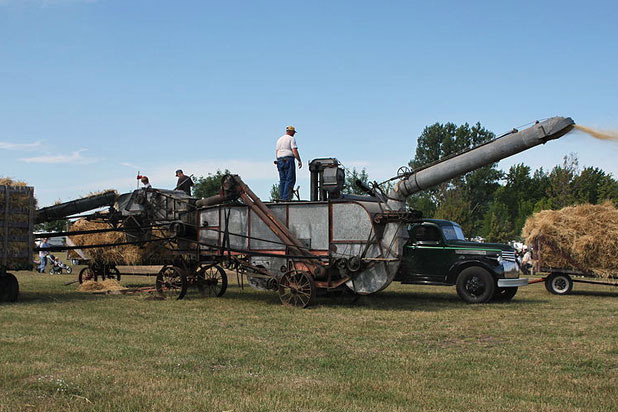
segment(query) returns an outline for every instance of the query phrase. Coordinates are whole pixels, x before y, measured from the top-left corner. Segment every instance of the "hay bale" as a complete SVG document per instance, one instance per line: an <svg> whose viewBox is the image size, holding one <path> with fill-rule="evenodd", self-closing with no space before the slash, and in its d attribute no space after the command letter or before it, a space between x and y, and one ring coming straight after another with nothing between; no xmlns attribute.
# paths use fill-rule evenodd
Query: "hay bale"
<svg viewBox="0 0 618 412"><path fill-rule="evenodd" d="M147 242L141 247L138 245L128 245L96 247L83 250L94 262L119 265L129 265L146 264L158 261L166 257L170 252L159 242ZM69 238L78 246L88 246L106 244L124 243L131 240L122 232L105 232L96 234L74 235ZM85 219L80 219L72 223L70 231L108 229L112 226L106 223L89 221ZM163 230L152 230L153 237L165 237L169 235Z"/></svg>
<svg viewBox="0 0 618 412"><path fill-rule="evenodd" d="M538 247L542 266L573 269L583 271L592 271L601 277L607 277L618 274L618 261L616 257L618 253L618 211L610 200L600 205L594 205L588 204L563 208L559 210L547 210L539 212L528 218L522 231L526 244Z"/></svg>
<svg viewBox="0 0 618 412"><path fill-rule="evenodd" d="M27 186L27 183L26 183L22 181L17 181L10 179L12 178L4 177L0 177L0 186Z"/></svg>
<svg viewBox="0 0 618 412"><path fill-rule="evenodd" d="M4 244L5 228L7 229L6 250L3 250L1 262L2 264L5 252L7 258L6 263L8 268L16 270L25 269L30 269L32 266L32 253L31 236L32 223L30 220L31 215L34 211L34 200L32 197L32 189L27 187L27 183L20 181L16 181L9 178L0 178L0 186L2 186L0 193L0 220L2 223L2 229L0 232L1 244L4 249ZM7 202L7 192L8 194L8 205Z"/></svg>

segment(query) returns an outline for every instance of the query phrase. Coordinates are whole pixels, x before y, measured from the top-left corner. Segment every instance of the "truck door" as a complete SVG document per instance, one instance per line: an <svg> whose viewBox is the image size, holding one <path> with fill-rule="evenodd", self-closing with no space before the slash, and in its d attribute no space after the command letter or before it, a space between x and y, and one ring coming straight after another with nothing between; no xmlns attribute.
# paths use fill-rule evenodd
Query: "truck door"
<svg viewBox="0 0 618 412"><path fill-rule="evenodd" d="M410 233L411 236L405 252L408 256L405 269L408 280L416 282L445 282L448 270L451 264L452 258L448 256L451 251L446 248L441 232L438 226L431 223L423 223L412 227Z"/></svg>

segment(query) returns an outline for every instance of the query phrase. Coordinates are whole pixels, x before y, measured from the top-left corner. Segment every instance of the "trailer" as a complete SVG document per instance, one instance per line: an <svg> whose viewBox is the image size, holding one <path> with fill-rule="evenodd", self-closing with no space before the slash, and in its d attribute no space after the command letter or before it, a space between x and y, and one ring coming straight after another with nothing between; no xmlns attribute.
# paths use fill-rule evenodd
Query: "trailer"
<svg viewBox="0 0 618 412"><path fill-rule="evenodd" d="M528 284L531 284L543 282L548 292L558 295L569 295L573 290L574 283L588 284L602 286L618 287L618 276L611 276L604 281L600 280L598 275L593 272L578 271L567 268L563 268L541 267L537 273L535 270L535 275L542 275L541 278L530 280Z"/></svg>
<svg viewBox="0 0 618 412"><path fill-rule="evenodd" d="M553 267L545 264L543 244L537 240L533 246L534 253L536 256L532 267L534 275L541 275L541 278L530 280L530 284L543 282L548 292L557 295L568 295L573 291L574 283L588 284L602 286L618 287L618 274L602 277L593 271L583 267L579 266L575 260L567 255L565 250L561 250L562 255L568 261L572 263L572 267Z"/></svg>
<svg viewBox="0 0 618 412"><path fill-rule="evenodd" d="M16 302L19 294L19 284L17 278L7 271L31 270L33 265L32 255L34 203L33 188L26 186L14 186L0 185L0 242L1 246L0 277L0 302Z"/></svg>

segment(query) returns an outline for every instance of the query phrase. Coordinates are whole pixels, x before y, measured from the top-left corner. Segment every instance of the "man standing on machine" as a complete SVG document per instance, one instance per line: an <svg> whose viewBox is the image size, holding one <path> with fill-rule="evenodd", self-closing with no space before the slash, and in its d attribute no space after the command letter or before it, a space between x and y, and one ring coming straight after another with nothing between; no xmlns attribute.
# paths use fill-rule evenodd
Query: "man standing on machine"
<svg viewBox="0 0 618 412"><path fill-rule="evenodd" d="M295 158L298 162L298 169L302 168L302 163L295 140L294 136L296 133L294 126L286 126L286 134L282 136L277 140L276 147L276 164L278 169L280 180L279 185L280 195L280 199L286 201L291 199L292 192L296 181L296 176L294 160Z"/></svg>
<svg viewBox="0 0 618 412"><path fill-rule="evenodd" d="M191 196L191 188L194 184L192 180L189 176L184 175L183 171L181 169L177 169L179 170L176 170L176 177L178 177L177 185L175 189L176 190L180 190L184 191L187 195Z"/></svg>

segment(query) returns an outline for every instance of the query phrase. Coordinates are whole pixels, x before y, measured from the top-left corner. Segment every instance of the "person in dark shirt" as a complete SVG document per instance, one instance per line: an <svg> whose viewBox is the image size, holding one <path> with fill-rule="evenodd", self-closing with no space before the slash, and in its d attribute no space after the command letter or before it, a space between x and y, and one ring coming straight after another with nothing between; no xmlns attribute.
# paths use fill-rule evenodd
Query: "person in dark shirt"
<svg viewBox="0 0 618 412"><path fill-rule="evenodd" d="M187 195L191 196L191 188L194 184L192 180L189 176L184 175L183 171L181 169L177 169L179 170L176 170L176 177L178 177L178 181L175 190L180 190L184 191Z"/></svg>

